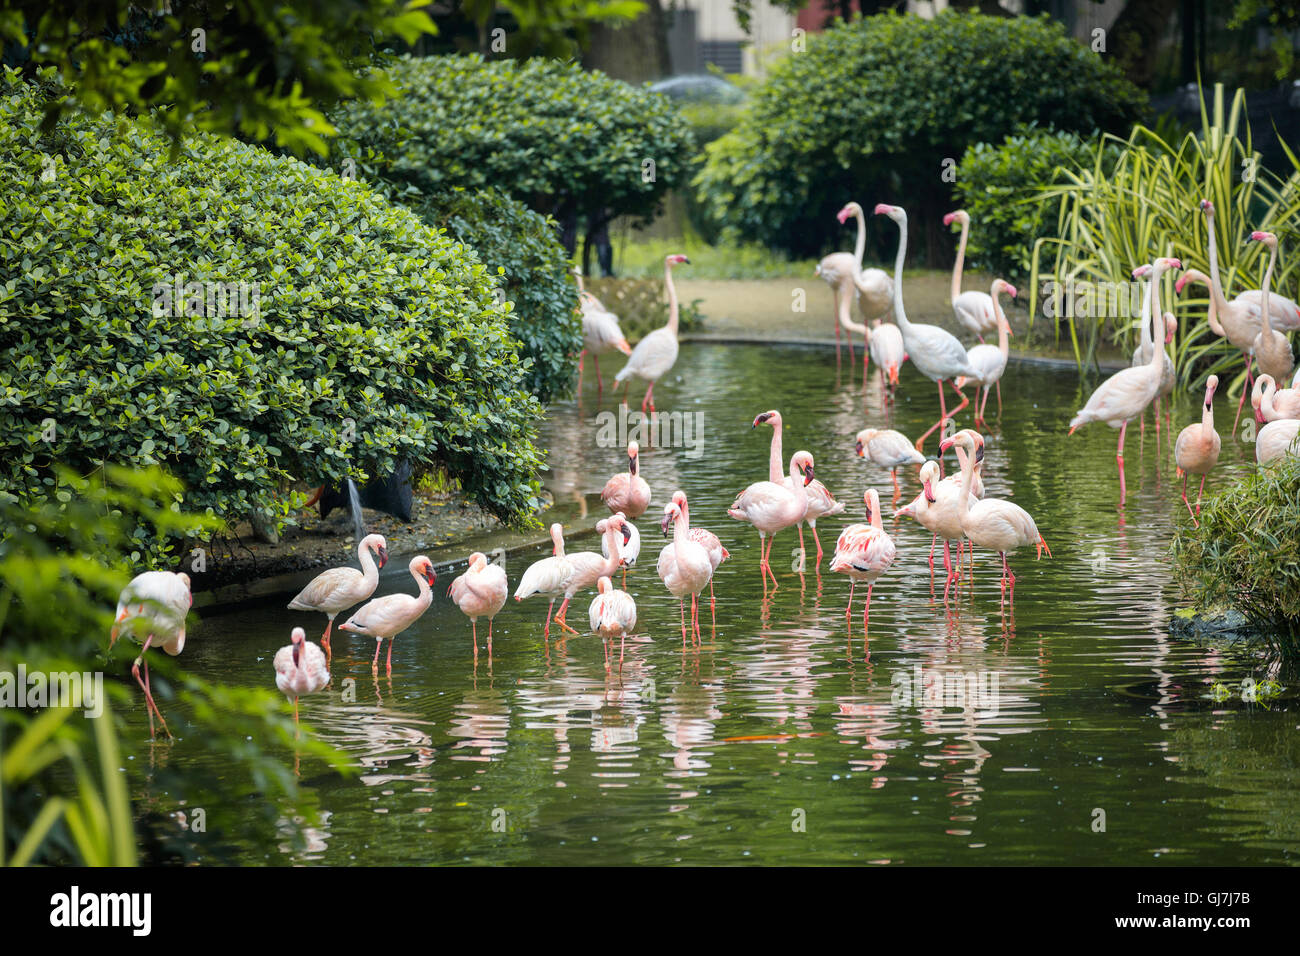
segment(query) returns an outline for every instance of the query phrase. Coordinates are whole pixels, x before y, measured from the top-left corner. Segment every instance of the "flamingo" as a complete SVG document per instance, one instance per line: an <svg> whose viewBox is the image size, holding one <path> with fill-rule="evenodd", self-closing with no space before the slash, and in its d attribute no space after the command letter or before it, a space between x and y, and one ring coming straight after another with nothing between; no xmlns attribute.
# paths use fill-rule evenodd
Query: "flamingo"
<svg viewBox="0 0 1300 956"><path fill-rule="evenodd" d="M1288 336L1272 327L1272 310L1260 310L1262 328L1253 343L1255 358L1261 372L1270 375L1276 380L1285 380L1295 367L1295 360ZM1277 257L1278 238L1272 232L1255 231L1250 235L1251 240L1264 243L1271 250L1262 285L1261 298L1266 300L1269 295L1270 283Z"/></svg>
<svg viewBox="0 0 1300 956"><path fill-rule="evenodd" d="M1175 443L1176 475L1183 478L1182 500L1197 526L1205 478L1217 463L1221 448L1221 439L1214 427L1212 400L1219 381L1217 375L1209 375L1204 398L1204 409L1201 423L1188 425L1179 434ZM1195 513L1188 501L1186 490L1188 475L1201 475Z"/></svg>
<svg viewBox="0 0 1300 956"><path fill-rule="evenodd" d="M391 651L396 636L411 627L430 606L432 599L432 587L436 580L433 564L428 557L419 554L410 561L408 568L418 587L418 595L414 597L403 593L389 595L369 601L340 626L342 630L376 638L375 655L372 661L372 673L378 673L377 663L380 649L385 638L389 640L385 672L391 677Z"/></svg>
<svg viewBox="0 0 1300 956"><path fill-rule="evenodd" d="M864 495L867 524L852 524L841 531L829 570L847 574L851 581L851 591L845 617L851 618L854 589L859 581L868 582L868 592L863 618L864 635L869 626L869 612L874 582L895 562L896 548L890 536L883 530L878 493L870 487Z"/></svg>
<svg viewBox="0 0 1300 956"><path fill-rule="evenodd" d="M601 492L601 498L612 513L622 512L629 520L639 517L645 512L651 501L652 493L649 485L639 473L639 444L635 441L630 441L627 447L628 463L628 471L616 474L609 478Z"/></svg>
<svg viewBox="0 0 1300 956"><path fill-rule="evenodd" d="M295 723L299 722L298 705L299 697L320 691L328 685L330 678L325 654L319 646L306 640L305 631L300 627L294 627L291 633L291 643L280 648L275 655L273 662L278 689L293 701Z"/></svg>
<svg viewBox="0 0 1300 956"><path fill-rule="evenodd" d="M890 429L864 428L856 434L856 453L859 457L868 459L878 466L890 470L893 481L895 504L902 494L897 479L897 468L909 464L921 464L926 460L923 454L900 432Z"/></svg>
<svg viewBox="0 0 1300 956"><path fill-rule="evenodd" d="M1266 424L1259 430L1256 439L1256 459L1258 465L1265 465L1286 455L1300 454L1296 447L1297 438L1300 437L1300 419L1280 419ZM1257 407L1260 400L1255 397L1254 401Z"/></svg>
<svg viewBox="0 0 1300 956"><path fill-rule="evenodd" d="M679 319L678 301L672 278L672 267L677 264L690 264L686 255L675 254L665 257L665 281L669 303L669 316L667 325L651 332L642 339L631 353L626 364L615 376L615 384L627 381L633 374L649 383L641 408L643 415L648 407L654 412L652 394L655 383L673 367L678 355L679 347L677 338ZM626 405L627 391L625 387L624 400Z"/></svg>
<svg viewBox="0 0 1300 956"><path fill-rule="evenodd" d="M1153 324L1150 317L1151 301L1149 294L1150 280L1145 278L1153 268L1149 263L1133 269L1132 277L1141 281L1142 308L1140 318L1140 341L1131 358L1131 367L1141 367L1151 362L1151 351L1154 347ZM1175 385L1175 372L1172 362L1165 362L1162 368L1161 383L1155 399L1155 422L1157 437L1159 439L1162 400L1167 399ZM1169 311L1163 315L1166 333L1165 343L1171 342L1177 327L1177 320ZM1138 418L1144 435L1144 411ZM1167 423L1171 412L1167 405L1165 414Z"/></svg>
<svg viewBox="0 0 1300 956"><path fill-rule="evenodd" d="M960 549L964 536L957 497L961 491L962 476L957 474L941 480L938 463L928 459L919 472L923 490L912 502L894 513L910 516L933 534L929 560L930 571L933 578L935 542L942 537L944 544L944 566L947 573L944 595L946 603L952 582L960 576L960 555L955 567L951 559L950 544L957 541ZM972 492L969 504L974 505L978 499Z"/></svg>
<svg viewBox="0 0 1300 956"><path fill-rule="evenodd" d="M897 387L899 371L906 357L902 336L897 326L893 323L877 320L872 327L868 343L870 358L875 361L880 372L882 389ZM886 375L889 381L886 386Z"/></svg>
<svg viewBox="0 0 1300 956"><path fill-rule="evenodd" d="M686 640L686 630L684 604L685 596L690 595L692 599L692 632L695 643L702 642L698 620L698 595L712 579L713 567L710 557L704 546L690 539L686 515L674 499L665 508L661 527L665 538L668 533L669 523L673 525L675 539L661 550L657 563L657 572L671 594L679 599L679 608L681 615L683 647Z"/></svg>
<svg viewBox="0 0 1300 956"><path fill-rule="evenodd" d="M1016 579L1007 562L1007 552L1029 545L1035 545L1039 560L1044 550L1052 558L1051 550L1038 530L1032 517L1021 507L1005 499L985 498L971 506L969 494L974 474L973 454L975 443L969 431L964 430L941 442L941 451L955 448L962 471L962 490L957 499L963 531L972 544L999 552L1003 564L1002 591L1005 599L1010 588L1010 602L1014 603L1014 586Z"/></svg>
<svg viewBox="0 0 1300 956"><path fill-rule="evenodd" d="M328 661L332 655L330 641L331 628L337 615L371 597L378 585L379 571L389 559L385 539L381 534L369 534L358 543L357 550L361 571L351 567L336 567L321 573L308 583L288 605L288 609L324 612L327 616L327 626L321 640ZM377 553L378 563L374 560Z"/></svg>
<svg viewBox="0 0 1300 956"><path fill-rule="evenodd" d="M155 737L154 718L155 714L168 738L172 736L151 693L146 653L151 645L160 645L169 656L178 656L184 648L186 633L186 617L192 604L191 583L188 574L165 571L151 571L142 573L133 578L121 592L115 615L115 622L110 633L110 651L123 630L135 641L143 639L141 652L132 664L132 673L145 695L151 739ZM139 674L143 662L144 678Z"/></svg>
<svg viewBox="0 0 1300 956"><path fill-rule="evenodd" d="M1009 337L1011 333L1009 322L997 297L1004 292L1014 298L1018 295L1015 287L1001 279L994 279L991 288L990 298L995 313L998 332L998 343L996 347L985 344L974 345L967 353L969 363L980 372L980 377L972 379L960 376L953 383L959 389L963 389L969 380L977 384L975 422L977 426L984 422L984 410L987 404L990 387L996 385L999 398L999 415L1001 411L1000 380L1004 373L1009 359ZM980 402L979 387L983 387L983 398Z"/></svg>
<svg viewBox="0 0 1300 956"><path fill-rule="evenodd" d="M600 635L604 646L606 671L610 671L608 642L616 636L620 642L619 664L623 663L625 636L635 627L637 616L635 600L624 590L615 590L609 577L603 576L597 580L598 594L589 607L589 619L592 632Z"/></svg>
<svg viewBox="0 0 1300 956"><path fill-rule="evenodd" d="M1120 506L1124 504L1126 493L1123 457L1123 445L1128 422L1139 415L1152 402L1160 387L1163 365L1167 360L1164 347L1153 348L1149 365L1122 369L1103 382L1092 394L1084 408L1079 410L1070 423L1069 434L1088 422L1102 421L1114 428L1120 428L1116 459L1121 491ZM1158 307L1158 294L1161 277L1166 270L1182 268L1180 260L1171 258L1157 258L1153 264L1152 279L1148 293L1151 300L1150 315L1162 314Z"/></svg>
<svg viewBox="0 0 1300 956"><path fill-rule="evenodd" d="M844 504L835 499L832 493L818 480L807 484L808 508L805 519L812 531L817 545L817 567L819 567L824 553L816 528L816 522L819 517L840 514L844 509ZM789 478L782 472L782 438L783 420L779 411L772 410L761 414L755 418L752 427L756 427L760 424L770 424L773 429L769 459L769 481L783 483L793 489ZM802 520L797 526L800 540L800 550L804 551L803 524Z"/></svg>
<svg viewBox="0 0 1300 956"><path fill-rule="evenodd" d="M641 549L641 537L638 528L628 520L623 524L628 534L628 539L626 543L620 544L618 552L623 564L623 586L625 587L628 568L636 563ZM601 542L601 552L603 557L609 558L608 544L603 536Z"/></svg>
<svg viewBox="0 0 1300 956"><path fill-rule="evenodd" d="M729 516L752 524L760 532L760 569L766 587L766 577L770 574L775 588L777 583L770 565L770 556L775 534L779 531L797 524L806 516L808 505L807 485L814 480L814 463L812 455L806 451L799 451L791 458L789 475L793 486L782 482L762 481L752 484L739 494L728 511Z"/></svg>
<svg viewBox="0 0 1300 956"><path fill-rule="evenodd" d="M983 333L997 329L997 320L992 295L973 290L963 293L961 289L962 274L971 216L964 210L956 210L945 215L942 220L945 227L950 226L955 220L962 227L951 279L951 304L959 325L976 336L983 343Z"/></svg>
<svg viewBox="0 0 1300 956"><path fill-rule="evenodd" d="M553 555L533 563L526 569L514 594L514 599L518 602L534 594L542 594L550 598L543 637L549 637L549 627L556 597L564 593L574 570L564 551L563 528L559 523L553 523L549 530L553 546Z"/></svg>
<svg viewBox="0 0 1300 956"><path fill-rule="evenodd" d="M960 375L978 379L979 371L970 365L965 348L955 336L938 326L909 323L904 308L902 294L902 274L907 242L907 214L901 207L878 204L875 213L886 215L898 224L900 232L899 245L896 258L893 295L895 319L902 336L905 348L911 360L921 373L938 385L941 416L914 444L918 451L923 447L925 439L950 417L945 405L942 383ZM961 399L961 403L951 414L957 414L969 404L969 400L954 383L953 388Z"/></svg>
<svg viewBox="0 0 1300 956"><path fill-rule="evenodd" d="M729 553L722 545L717 535L707 529L691 526L687 497L683 491L678 490L673 495L672 502L678 506L687 525L689 539L703 547L708 553L712 570L709 582L712 622L716 627L716 604L714 595L712 575L722 563L730 557Z"/></svg>
<svg viewBox="0 0 1300 956"><path fill-rule="evenodd" d="M600 577L611 575L622 563L621 546L630 541L630 533L626 528L626 519L622 513L617 513L597 523L596 530L604 539L604 555L589 551L570 554L566 556L571 573L564 583L562 603L555 616L555 621L562 629L577 634L576 630L568 625L566 620L567 608L573 597L580 592L594 586Z"/></svg>
<svg viewBox="0 0 1300 956"><path fill-rule="evenodd" d="M1298 371L1290 388L1277 389L1273 377L1265 373L1258 376L1252 393L1261 397L1261 403L1257 406L1261 411L1265 420L1270 422L1282 419L1300 419L1300 371Z"/></svg>
<svg viewBox="0 0 1300 956"><path fill-rule="evenodd" d="M487 616L489 620L487 646L490 660L492 655L492 621L505 604L509 592L506 573L500 565L489 563L486 555L481 552L475 552L470 555L468 569L450 583L448 594L466 616L471 620L475 662L477 658L476 620L480 616Z"/></svg>
<svg viewBox="0 0 1300 956"><path fill-rule="evenodd" d="M857 234L854 253L833 253L820 260L815 272L831 286L835 300L837 348L837 358L839 353L840 326L866 334L865 327L845 323L843 316L848 314L848 309L841 310L842 302L847 303L848 287L850 281L854 284L860 307L867 321L884 315L891 305L892 291L889 276L882 270L874 268L863 270L862 265L866 239L864 212L857 202L849 202L835 216L842 226L851 215L857 219ZM848 337L850 352L850 361L854 361L851 333Z"/></svg>
<svg viewBox="0 0 1300 956"><path fill-rule="evenodd" d="M601 352L615 349L629 356L632 350L619 324L617 316L605 308L595 296L585 290L581 268L575 267L573 271L577 278L584 339L584 348L580 354L579 375L581 381L585 356L588 352L592 353L598 381L598 391L603 391L598 359Z"/></svg>

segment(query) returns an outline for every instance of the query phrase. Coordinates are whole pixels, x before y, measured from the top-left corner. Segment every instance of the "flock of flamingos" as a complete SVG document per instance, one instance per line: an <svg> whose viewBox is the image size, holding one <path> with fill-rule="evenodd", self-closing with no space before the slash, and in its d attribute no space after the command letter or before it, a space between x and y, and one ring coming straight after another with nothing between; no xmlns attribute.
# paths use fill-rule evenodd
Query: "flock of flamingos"
<svg viewBox="0 0 1300 956"><path fill-rule="evenodd" d="M971 402L961 389L976 385L974 425L982 425L990 390L998 390L1008 362L1009 325L999 297L1018 295L1011 284L995 278L989 293L960 290L970 218L963 210L947 215L944 224L960 223L961 235L952 280L952 304L958 324L981 340L969 348L942 327L908 321L903 301L902 272L907 246L907 216L902 207L882 204L874 208L900 228L894 275L862 267L866 229L861 205L849 203L836 216L841 224L857 217L856 252L829 254L816 269L834 292L837 346L842 326L848 333L851 362L853 333L864 335L864 367L874 357L887 397L897 387L899 369L907 359L939 388L940 417L915 443L891 429L865 428L856 435L856 454L892 472L894 505L901 499L897 469L919 465L920 494L896 513L913 518L932 533L930 571L938 541L944 541L945 603L969 547L971 569L975 546L999 553L1003 602L1013 602L1015 581L1006 555L1025 546L1051 554L1031 515L1011 501L985 497L983 485L984 438L975 429L964 429L941 439L939 452L955 451L961 473L942 477L942 461L924 457L923 442ZM1300 371L1287 388L1278 389L1296 365L1286 333L1300 327L1300 306L1269 289L1278 250L1274 234L1256 231L1250 238L1271 248L1262 288L1227 300L1219 280L1212 205L1204 200L1200 207L1209 220L1209 276L1189 269L1175 282L1178 294L1191 281L1209 286L1208 326L1242 352L1259 429L1255 455L1261 464L1292 453L1300 424ZM612 514L596 524L602 551L566 553L561 524L550 526L553 554L528 566L513 595L517 602L538 594L549 599L544 633L548 638L552 619L563 631L578 633L565 619L571 600L590 588L598 591L589 608L590 631L601 636L608 670L612 640L622 641L636 625L637 609L631 594L613 584L615 573L636 563L642 539L633 521L646 513L654 496L639 470L639 447L628 444L628 470L610 477L600 496ZM1119 429L1117 456L1121 506L1125 495L1123 448L1127 424L1155 401L1158 426L1159 404L1174 388L1173 366L1164 346L1174 337L1175 318L1159 308L1161 278L1183 264L1174 258L1157 258L1132 272L1144 284L1140 343L1128 367L1104 380L1070 422L1070 432L1093 421ZM816 521L846 509L816 477L813 455L800 449L784 467L781 412L770 409L752 421L772 429L768 476L742 490L727 513L758 530L763 587L778 585L769 560L776 533L797 527L802 548L805 522L815 537L819 567L823 554ZM326 614L328 623L318 647L299 626L273 659L277 685L294 703L329 684L330 634L337 615L372 597L388 554L384 537L372 533L357 544L360 569L338 566L315 577L287 607ZM122 592L110 642L124 633L143 644L132 671L146 698L152 737L155 717L171 736L151 694L145 653L156 644L173 656L182 652L191 597L188 575L153 570L136 576ZM673 540L659 551L656 570L666 589L679 600L682 641L700 642L700 597L707 587L714 613L712 575L729 554L715 533L691 524L687 496L678 489L663 508L659 529ZM664 261L670 320L630 348L615 317L578 283L587 354L617 349L628 357L614 381L629 384L633 376L648 382L641 410L653 409L653 387L678 358L678 306L671 269L690 260L672 254ZM856 583L868 584L862 624L866 634L873 584L895 562L896 546L883 527L879 494L871 487L864 495L866 521L842 529L829 567L852 582L845 618L851 618ZM389 641L386 669L391 674L392 642L430 607L436 575L431 560L420 554L408 563L419 594L396 593L368 601L338 626L340 630L375 638L374 673L384 639ZM488 618L487 649L492 654L492 621L510 595L505 570L477 552L447 592L471 622L475 660L478 654L477 619ZM1222 443L1213 423L1212 400L1219 381L1212 374L1207 381L1202 421L1183 428L1174 447L1183 501L1197 520L1185 490L1189 475L1204 478L1216 465ZM852 322L851 306L856 299L871 327ZM961 401L950 410L945 402L945 382ZM984 333L997 332L998 346L983 344Z"/></svg>

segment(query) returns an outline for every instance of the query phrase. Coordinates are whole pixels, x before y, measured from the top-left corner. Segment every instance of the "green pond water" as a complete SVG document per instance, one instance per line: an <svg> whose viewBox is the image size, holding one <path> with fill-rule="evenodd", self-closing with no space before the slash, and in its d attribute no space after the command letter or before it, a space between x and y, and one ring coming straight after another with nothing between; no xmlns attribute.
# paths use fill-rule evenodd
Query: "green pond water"
<svg viewBox="0 0 1300 956"><path fill-rule="evenodd" d="M395 643L392 678L370 676L374 641L340 634L335 638L332 687L302 703L303 717L349 756L358 773L344 780L310 755L301 758L301 784L322 810L314 825L298 825L287 810L280 841L225 833L237 860L249 863L404 864L1252 864L1293 862L1300 843L1300 732L1290 689L1266 706L1210 692L1276 673L1259 652L1173 640L1167 630L1179 596L1170 579L1168 546L1175 523L1185 520L1169 448L1131 428L1126 452L1129 501L1118 511L1114 430L1095 424L1067 439L1066 422L1088 395L1075 372L1013 363L1004 380L1001 420L991 400L985 476L989 495L1010 498L1032 513L1056 557L1012 556L1018 578L1013 612L1001 612L995 554L978 553L973 587L944 606L941 572L932 598L928 533L909 519L893 520L888 474L855 457L853 435L868 423L887 423L914 437L938 417L936 388L907 366L895 408L885 409L876 378L865 391L829 350L686 344L671 376L655 388L659 411L689 415L691 447L643 447L642 464L655 501L640 522L644 552L627 579L641 618L621 669L606 675L600 640L590 634L543 642L544 600L510 601L494 626L495 658L472 661L469 623L445 595L448 576L438 580L432 609ZM725 514L737 491L767 475L770 429L749 427L754 415L774 407L785 416L785 455L811 450L819 477L848 507L819 524L828 553L843 525L862 520L861 495L870 484L880 490L899 558L876 585L865 660L858 603L850 632L843 615L850 582L823 566L793 573L794 531L780 534L773 552L781 588L763 597L756 532ZM623 444L608 423L618 404L589 377L581 401L555 405L541 433L553 469L546 477L572 550L599 549L592 525L606 513L597 494L608 476L627 467ZM677 605L655 574L662 506L678 487L689 495L693 523L715 530L733 556L716 574L717 625L703 606L704 647L682 649ZM182 662L199 676L273 688L271 658L297 623L315 640L325 621L272 604L206 618L193 632ZM1206 489L1211 494L1253 467L1252 447L1226 437L1233 407L1221 396L1216 412L1225 452ZM168 804L142 754L131 777L140 804L165 811ZM205 771L182 741L157 748L152 761L179 773ZM934 673L976 681L966 701L925 698ZM400 558L384 572L380 593L415 588ZM1175 429L1199 418L1198 395L1178 398ZM508 557L511 590L528 563L547 552ZM576 599L569 620L584 630L591 593ZM144 737L145 711L136 705L131 724ZM905 480L903 504L918 492L914 473Z"/></svg>

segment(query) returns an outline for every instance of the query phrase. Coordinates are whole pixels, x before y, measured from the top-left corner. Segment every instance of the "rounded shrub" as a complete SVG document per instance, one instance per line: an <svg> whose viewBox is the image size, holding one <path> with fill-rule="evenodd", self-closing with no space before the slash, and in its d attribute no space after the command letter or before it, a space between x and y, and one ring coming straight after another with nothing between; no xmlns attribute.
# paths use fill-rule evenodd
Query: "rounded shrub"
<svg viewBox="0 0 1300 956"><path fill-rule="evenodd" d="M72 115L42 134L44 105L61 91L50 72L30 85L6 70L0 83L0 322L0 495L21 500L61 497L54 466L61 461L86 474L111 464L160 465L185 483L184 506L230 520L254 515L270 521L287 514L290 482L332 483L389 472L400 459L447 469L480 504L503 519L525 523L537 505L540 455L533 443L541 406L524 388L526 376L489 272L466 248L360 185L243 143L198 134L172 152L172 144L141 124Z"/></svg>
<svg viewBox="0 0 1300 956"><path fill-rule="evenodd" d="M1045 17L999 17L944 11L932 19L889 13L857 20L809 37L806 52L785 56L751 94L750 105L739 126L710 145L708 162L694 180L704 206L730 239L755 240L801 257L820 254L842 239L831 218L848 198L865 203L903 201L927 238L930 262L949 259L952 243L939 224L943 213L952 207L952 183L963 177L957 161L971 144L997 140L1029 121L1066 131L1125 130L1144 110L1144 95L1103 58L1068 36L1060 25ZM895 234L887 229L881 254L892 250Z"/></svg>

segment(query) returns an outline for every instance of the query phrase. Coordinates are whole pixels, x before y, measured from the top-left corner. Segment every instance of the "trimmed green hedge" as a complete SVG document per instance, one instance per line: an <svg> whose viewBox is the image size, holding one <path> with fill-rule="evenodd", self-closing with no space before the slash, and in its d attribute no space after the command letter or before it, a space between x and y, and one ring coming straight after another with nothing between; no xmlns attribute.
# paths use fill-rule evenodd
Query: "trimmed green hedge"
<svg viewBox="0 0 1300 956"><path fill-rule="evenodd" d="M948 10L931 19L889 13L862 19L807 37L807 51L784 56L751 95L750 106L738 127L708 146L708 163L694 179L703 205L728 240L757 241L800 257L821 254L843 241L831 218L846 200L903 202L929 235L932 254L950 255L951 244L937 222L952 205L951 181L943 180L945 170L962 179L956 162L971 144L997 140L1026 122L1091 133L1097 129L1125 132L1145 109L1145 97L1104 57L1068 36L1059 24L1045 17L994 17ZM892 254L896 234L884 229L879 253Z"/></svg>
<svg viewBox="0 0 1300 956"><path fill-rule="evenodd" d="M387 472L399 458L446 467L485 508L508 521L527 522L537 504L541 456L533 443L541 406L524 388L526 377L489 273L465 248L359 185L242 143L196 134L171 158L167 141L139 124L71 115L44 135L38 129L47 98L61 93L51 73L29 86L7 70L0 78L0 345L0 495L26 501L60 495L52 465L63 461L87 475L103 464L160 465L185 482L185 506L231 520L255 514L274 520L287 514L289 482L321 483ZM244 284L244 304L231 316L211 294L175 315L175 282Z"/></svg>

